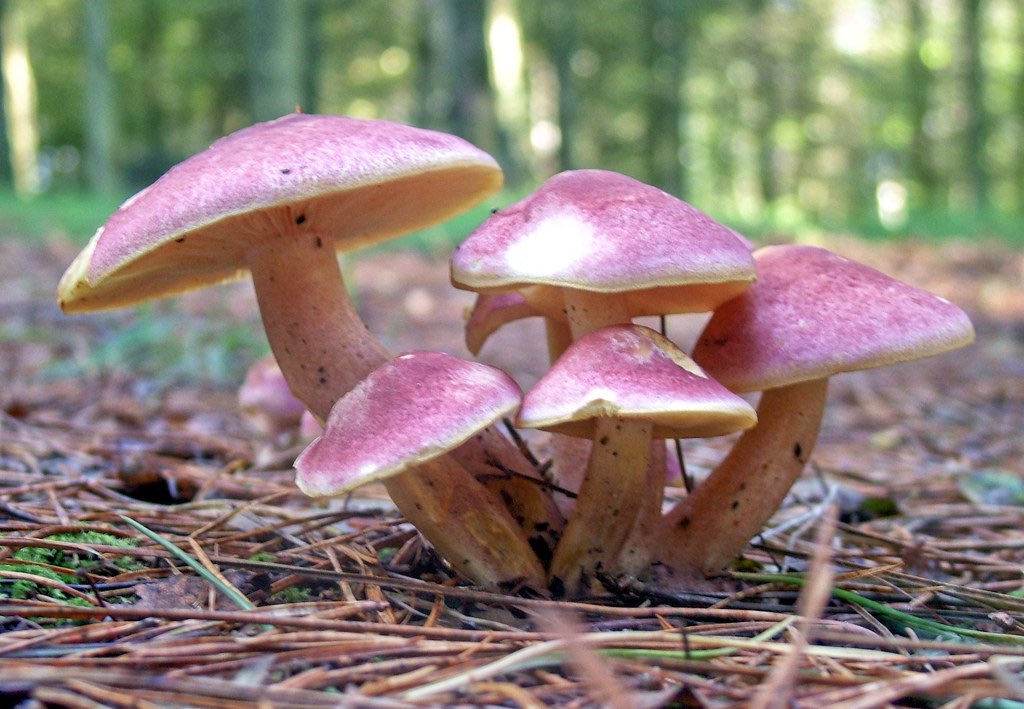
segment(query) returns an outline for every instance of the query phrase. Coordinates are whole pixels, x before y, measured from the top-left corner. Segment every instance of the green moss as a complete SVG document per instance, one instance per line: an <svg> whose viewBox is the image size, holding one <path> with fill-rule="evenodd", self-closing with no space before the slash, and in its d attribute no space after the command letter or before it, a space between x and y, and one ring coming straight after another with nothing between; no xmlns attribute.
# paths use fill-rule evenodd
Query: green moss
<svg viewBox="0 0 1024 709"><path fill-rule="evenodd" d="M308 602L311 598L311 592L306 588L298 586L290 586L275 594L270 599L271 602L285 604Z"/></svg>
<svg viewBox="0 0 1024 709"><path fill-rule="evenodd" d="M77 551L39 547L24 547L13 554L8 562L0 563L0 573L13 572L29 574L67 584L82 583L78 572L87 572L97 568L101 564L95 556ZM44 537L45 541L66 542L85 546L99 545L129 548L136 546L133 540L105 533L89 531L61 533ZM16 599L26 599L42 594L73 604L81 604L80 600L52 587L44 587L27 580L16 580L0 586L0 596ZM120 571L132 571L146 568L131 557L121 556L108 561ZM69 572L60 571L49 567L66 568Z"/></svg>

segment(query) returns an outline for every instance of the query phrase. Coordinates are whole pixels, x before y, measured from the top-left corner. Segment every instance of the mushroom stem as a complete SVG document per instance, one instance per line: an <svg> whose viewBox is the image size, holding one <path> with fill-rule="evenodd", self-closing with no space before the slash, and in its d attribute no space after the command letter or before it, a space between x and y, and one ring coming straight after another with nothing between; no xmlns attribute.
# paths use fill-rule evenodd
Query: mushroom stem
<svg viewBox="0 0 1024 709"><path fill-rule="evenodd" d="M642 489L639 493L640 500L633 524L615 558L614 565L620 573L635 576L645 575L651 563L654 552L654 546L661 524L661 515L664 496L667 452L664 439L653 439L649 441L650 457Z"/></svg>
<svg viewBox="0 0 1024 709"><path fill-rule="evenodd" d="M400 511L452 566L461 575L482 584L507 590L522 586L538 589L544 588L544 573L535 555L500 501L471 476L451 456L442 456L420 464L416 470L383 480L388 493Z"/></svg>
<svg viewBox="0 0 1024 709"><path fill-rule="evenodd" d="M268 341L292 391L320 421L325 421L334 402L392 356L366 329L349 298L331 241L314 236L295 238L289 235L250 250L247 256ZM495 496L453 458L430 468L419 477L404 475L387 484L388 492L402 513L447 559L476 582L496 586L527 579L531 584L544 576L539 563L517 522ZM451 505L439 504L438 494L458 489L458 504L487 513L451 515L446 524L437 524ZM495 560L522 556L506 569L495 568ZM508 550L508 554L497 557L487 548ZM531 574L523 574L523 565L532 566ZM475 540L476 544L464 545L465 540ZM459 549L455 557L447 554Z"/></svg>
<svg viewBox="0 0 1024 709"><path fill-rule="evenodd" d="M551 457L551 464L548 472L549 478L558 488L578 493L581 485L591 448L591 440L552 432L548 444ZM567 321L563 318L555 318L546 316L543 318L549 355L549 362L553 364L573 342L572 332ZM576 503L576 496L568 496L557 491L553 496L556 504L564 516L569 517Z"/></svg>
<svg viewBox="0 0 1024 709"><path fill-rule="evenodd" d="M660 561L678 573L707 574L718 572L732 561L779 508L792 485L800 476L817 440L827 392L827 377L763 391L757 410L758 423L742 435L733 448L706 480L669 512L662 521Z"/></svg>
<svg viewBox="0 0 1024 709"><path fill-rule="evenodd" d="M495 496L501 500L514 519L519 523L532 549L545 567L551 559L558 539L564 526L564 518L535 468L525 458L522 452L514 445L494 426L489 426L465 443L447 454L470 472Z"/></svg>
<svg viewBox="0 0 1024 709"><path fill-rule="evenodd" d="M546 339L549 356L549 362L554 363L573 342L573 338L572 333L568 324L564 319L558 319L544 316L544 322Z"/></svg>
<svg viewBox="0 0 1024 709"><path fill-rule="evenodd" d="M557 547L550 574L551 579L559 579L567 594L579 591L581 577L599 568L610 574L642 573L651 561L652 530L660 510L661 488L664 483L664 459L651 458L651 426L614 419L599 419L591 448L589 461L565 531ZM620 296L563 288L566 319L572 339L576 340L603 327L632 322L624 301ZM606 490L622 490L621 494L614 496L611 505L604 503ZM572 477L562 464L557 477L571 484ZM549 343L564 341L564 332L553 337L549 329ZM657 495L659 502L655 510L649 503L651 494ZM645 522L637 517L645 513L655 514L654 519ZM580 449L569 445L566 450L577 458ZM652 480L657 480L657 490L650 490ZM612 504L616 509L615 514L608 514ZM646 439L640 440L645 429Z"/></svg>
<svg viewBox="0 0 1024 709"><path fill-rule="evenodd" d="M598 293L569 288L563 290L566 318L574 341L589 333L610 325L630 323L631 319L624 300L620 295Z"/></svg>
<svg viewBox="0 0 1024 709"><path fill-rule="evenodd" d="M292 391L321 422L326 419L334 403L392 355L365 327L349 297L332 243L329 239L313 235L302 238L284 234L280 239L250 249L247 260L252 276L263 324L273 353Z"/></svg>
<svg viewBox="0 0 1024 709"><path fill-rule="evenodd" d="M568 522L552 562L550 574L552 589L570 594L576 594L597 571L620 574L615 562L631 531L641 507L648 474L653 424L608 417L597 419L594 443L573 516Z"/></svg>

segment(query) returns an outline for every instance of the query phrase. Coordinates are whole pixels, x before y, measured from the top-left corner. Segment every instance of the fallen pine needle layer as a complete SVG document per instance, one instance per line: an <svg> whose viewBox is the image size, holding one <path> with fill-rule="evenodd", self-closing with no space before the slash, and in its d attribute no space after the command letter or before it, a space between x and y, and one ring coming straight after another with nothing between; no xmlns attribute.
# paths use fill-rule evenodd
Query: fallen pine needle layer
<svg viewBox="0 0 1024 709"><path fill-rule="evenodd" d="M969 307L980 333L977 349L931 363L836 379L822 439L809 470L763 536L754 540L733 572L701 581L604 579L605 592L575 601L484 592L460 584L377 490L326 503L309 500L296 491L289 468L296 441L259 441L240 424L229 389L150 382L120 373L89 373L75 379L49 378L35 360L72 351L121 322L102 318L42 341L3 342L8 386L0 396L0 705L32 701L54 707L405 707L414 706L807 707L967 706L984 701L1024 702L1024 492L1020 430L1024 430L1024 311L998 296L1022 266L1008 253L919 250L912 260L901 250L844 251L895 274L931 264L931 285L916 270L908 279ZM686 444L687 468L699 478L724 451L729 441ZM0 303L0 316L17 325L26 312L54 317L40 299Z"/></svg>

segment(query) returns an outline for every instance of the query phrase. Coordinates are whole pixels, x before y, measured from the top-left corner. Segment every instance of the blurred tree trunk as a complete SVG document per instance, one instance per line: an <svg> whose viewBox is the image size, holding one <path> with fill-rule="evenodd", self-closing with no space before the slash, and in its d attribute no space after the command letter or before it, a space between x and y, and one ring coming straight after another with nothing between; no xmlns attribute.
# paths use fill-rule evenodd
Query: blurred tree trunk
<svg viewBox="0 0 1024 709"><path fill-rule="evenodd" d="M0 130L0 183L5 187L11 186L12 170L10 151L9 138L6 130ZM0 80L0 116L5 118L7 111L6 103L7 103L4 81ZM7 0L0 0L0 17L3 17L5 13ZM0 29L0 34L2 34L2 29Z"/></svg>
<svg viewBox="0 0 1024 709"><path fill-rule="evenodd" d="M1015 89L1015 98L1016 114L1014 118L1017 123L1017 155L1024 153L1024 68L1018 68ZM1018 158L1014 163L1014 174L1017 200L1016 207L1018 211L1024 211L1024 160ZM1024 54L1024 6L1018 6L1017 13L1017 33L1018 55Z"/></svg>
<svg viewBox="0 0 1024 709"><path fill-rule="evenodd" d="M112 153L115 140L117 116L113 82L108 62L109 40L109 21L107 0L86 0L83 6L86 52L84 156L84 171L87 186L92 190L103 193L113 193L118 188L118 181L113 162Z"/></svg>
<svg viewBox="0 0 1024 709"><path fill-rule="evenodd" d="M420 52L426 68L422 100L424 125L460 135L487 150L495 150L497 132L489 82L485 40L486 4L477 0L426 0L422 7L425 14L425 36Z"/></svg>
<svg viewBox="0 0 1024 709"><path fill-rule="evenodd" d="M293 112L303 104L303 88L306 84L302 65L306 58L304 17L306 3L295 0L248 0L248 34L250 77L250 104L254 121L265 121Z"/></svg>
<svg viewBox="0 0 1024 709"><path fill-rule="evenodd" d="M490 78L494 96L494 111L497 130L496 134L495 157L502 166L510 183L518 183L525 177L524 150L528 145L530 126L524 69L523 33L517 0L492 0L488 3L487 32L487 55L490 66Z"/></svg>
<svg viewBox="0 0 1024 709"><path fill-rule="evenodd" d="M757 181L763 202L770 207L780 195L779 176L777 166L777 148L773 134L775 123L783 111L780 89L776 74L779 61L773 56L770 38L752 31L751 58L754 70L757 106L752 131L757 142ZM768 11L765 0L749 0L750 16L754 27L767 24L766 15Z"/></svg>
<svg viewBox="0 0 1024 709"><path fill-rule="evenodd" d="M686 66L689 18L689 13L678 0L644 0L641 6L644 28L643 52L646 71L646 130L644 147L647 173L651 183L672 194L682 196L685 191L684 165L681 158L685 120L685 110L682 89Z"/></svg>
<svg viewBox="0 0 1024 709"><path fill-rule="evenodd" d="M324 14L325 5L319 2L301 2L302 12L300 19L302 39L300 104L304 112L313 113L319 112L320 98L319 79L323 68L324 44L320 29Z"/></svg>
<svg viewBox="0 0 1024 709"><path fill-rule="evenodd" d="M975 209L981 211L989 206L989 187L985 156L985 146L988 133L987 116L984 104L984 72L981 59L981 34L982 0L963 0L962 6L961 41L964 57L963 92L966 114L965 137L965 172L968 183L968 189Z"/></svg>
<svg viewBox="0 0 1024 709"><path fill-rule="evenodd" d="M932 73L922 60L921 51L927 36L927 21L923 0L909 0L908 31L909 40L907 44L906 65L906 84L909 113L909 121L913 132L908 159L909 177L919 186L925 202L929 203L933 201L937 192L938 181L930 156L930 143L926 130L929 97L932 89Z"/></svg>
<svg viewBox="0 0 1024 709"><path fill-rule="evenodd" d="M11 166L15 193L20 197L28 197L38 192L41 187L38 158L39 142L39 122L35 81L29 53L25 12L27 6L24 0L7 0L3 6L3 14L0 20L0 35L5 98L5 109L6 129L11 152Z"/></svg>
<svg viewBox="0 0 1024 709"><path fill-rule="evenodd" d="M572 66L572 59L579 46L578 19L578 9L576 0L563 0L563 2L551 3L545 8L548 30L547 44L555 71L557 83L557 120L559 132L559 144L557 156L558 171L579 168L579 160L576 154L576 137L579 114L579 98Z"/></svg>
<svg viewBox="0 0 1024 709"><path fill-rule="evenodd" d="M141 69L150 80L142 82L138 101L143 127L140 138L145 147L139 155L133 157L126 169L123 176L132 188L151 183L173 162L166 142L168 117L161 88L167 58L161 48L163 32L166 25L166 12L163 3L152 3L146 12L141 14L141 23L138 35Z"/></svg>

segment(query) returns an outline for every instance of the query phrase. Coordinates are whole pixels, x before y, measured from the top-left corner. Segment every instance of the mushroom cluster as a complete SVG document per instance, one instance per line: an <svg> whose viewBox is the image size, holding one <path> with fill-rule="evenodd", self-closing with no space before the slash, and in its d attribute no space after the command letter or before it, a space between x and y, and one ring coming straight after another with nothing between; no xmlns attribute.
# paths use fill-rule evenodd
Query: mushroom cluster
<svg viewBox="0 0 1024 709"><path fill-rule="evenodd" d="M491 156L456 136L385 121L297 113L235 132L173 167L149 187L127 200L102 226L64 274L57 289L61 308L70 313L125 306L250 274L270 348L293 394L321 423L327 419L332 405L393 356L364 326L345 288L337 255L435 224L468 208L500 188L503 174ZM494 546L530 550L534 577L562 525L562 517L541 484L534 467L511 441L489 426L449 454L443 474L436 465L425 471L423 484L412 485L406 475L384 481L408 520L426 530L442 498L430 490L459 489L465 503L496 512L492 518L458 517L429 541L449 549L461 538L486 538ZM469 577L491 587L523 582L514 568L507 574ZM488 558L465 568L492 568ZM341 492L337 490L317 488L321 494ZM505 504L493 506L495 496Z"/></svg>
<svg viewBox="0 0 1024 709"><path fill-rule="evenodd" d="M389 122L297 114L240 130L181 163L118 209L68 268L57 291L67 313L119 307L250 274L272 354L255 365L239 397L255 426L269 433L295 427L303 409L325 428L295 462L298 487L311 496L336 496L371 481L382 482L398 508L460 575L485 587L526 587L576 595L607 576L644 576L656 561L681 574L716 572L730 562L775 512L813 449L825 401L828 376L930 355L970 343L974 333L966 316L950 303L821 249L787 245L760 249L692 206L656 188L613 171L580 169L553 176L530 196L491 215L453 252L452 285L479 293L465 335L474 355L495 330L520 317L544 317L551 368L526 394L502 371L445 354L417 351L394 355L365 329L345 288L337 254L390 239L446 219L496 192L503 173L491 156L455 136ZM694 492L664 514L665 439L714 436L743 431L732 451ZM713 312L690 357L662 334L632 322L637 316ZM494 425L502 417L515 417L517 426L551 431L551 480L546 480L526 454ZM763 391L756 411L739 393Z"/></svg>
<svg viewBox="0 0 1024 709"><path fill-rule="evenodd" d="M655 561L681 576L718 572L737 556L780 506L813 451L825 403L829 375L921 358L963 346L974 340L969 318L952 303L820 248L791 245L760 248L680 200L618 173L581 169L556 175L525 199L491 216L456 249L451 260L452 284L479 293L466 327L467 346L475 353L499 327L530 315L545 318L552 368L525 397L518 425L552 430L552 469L559 487L578 494L548 573L551 589L571 593L587 590L600 575L644 575ZM729 454L695 490L663 516L664 446L649 446L651 438L719 435L744 430ZM628 323L637 315L713 312L689 359L661 335ZM703 394L682 403L685 379L701 385ZM762 391L756 414L737 394ZM588 439L586 448L563 442L558 433ZM686 424L670 426L665 422L682 414ZM674 367L676 382L665 374Z"/></svg>

